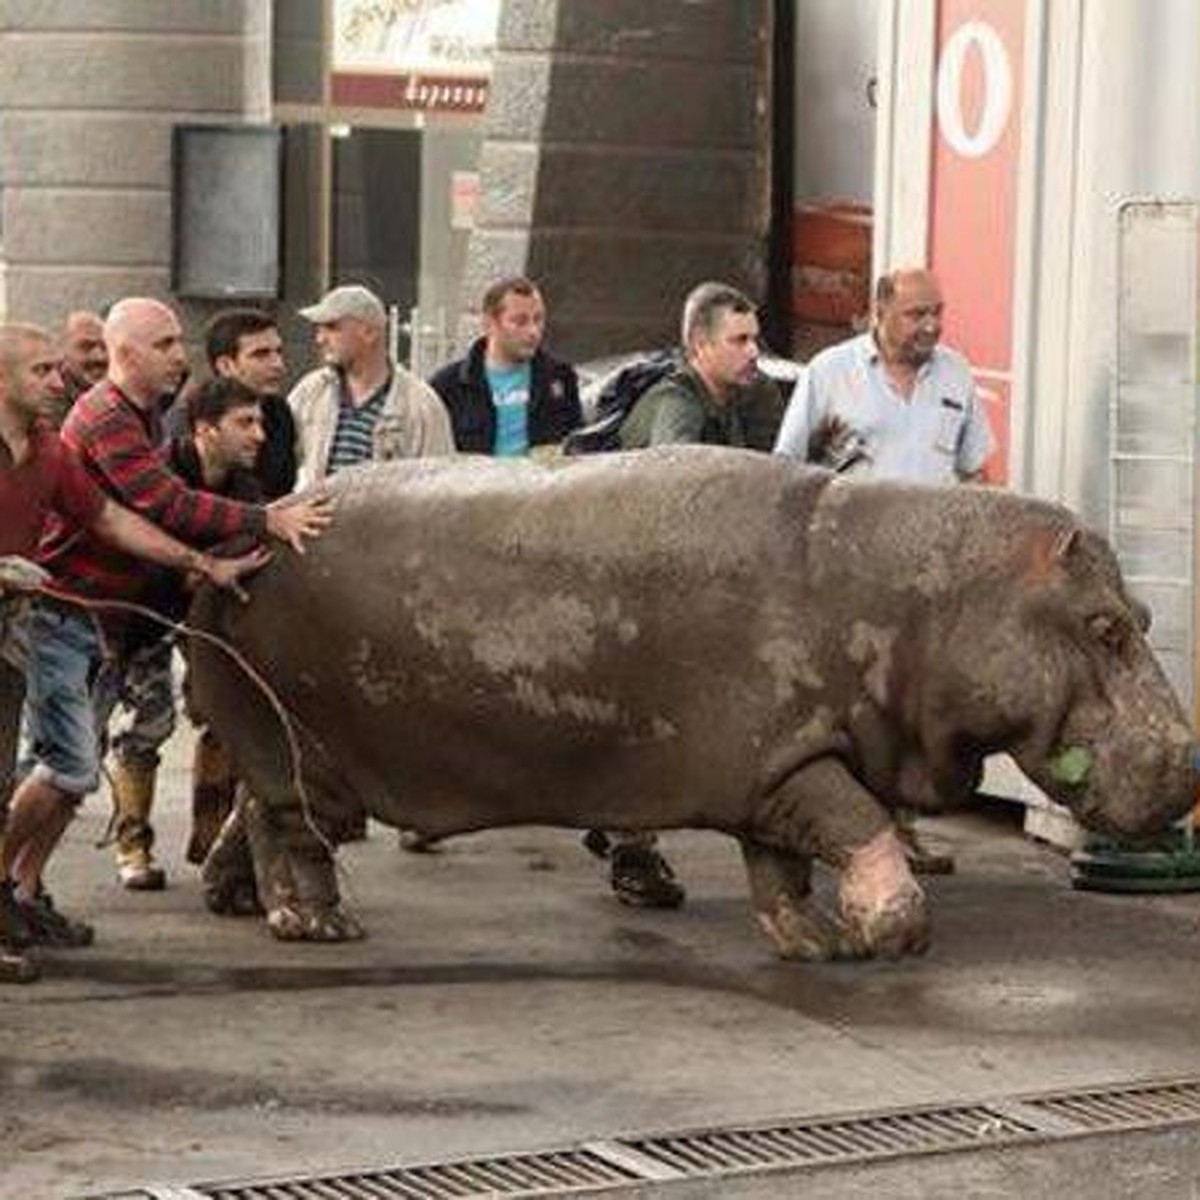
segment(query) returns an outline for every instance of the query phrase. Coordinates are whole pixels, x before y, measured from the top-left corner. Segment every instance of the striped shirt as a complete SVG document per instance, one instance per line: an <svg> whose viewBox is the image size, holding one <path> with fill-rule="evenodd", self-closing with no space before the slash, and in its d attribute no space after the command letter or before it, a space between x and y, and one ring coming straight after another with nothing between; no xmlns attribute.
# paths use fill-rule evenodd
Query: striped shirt
<svg viewBox="0 0 1200 1200"><path fill-rule="evenodd" d="M350 397L344 376L339 379L339 404L337 422L329 454L327 473L331 475L341 469L373 460L374 456L374 431L383 412L386 398L391 386L390 372L385 382L361 404L355 405Z"/></svg>
<svg viewBox="0 0 1200 1200"><path fill-rule="evenodd" d="M147 412L130 400L107 379L77 401L62 428L62 441L76 453L89 474L109 496L186 543L206 548L241 534L262 537L266 526L265 508L224 499L208 492L190 489L170 470L161 440L161 420L157 411ZM150 574L145 563L101 541L95 535L52 517L37 556L62 587L83 595L111 598L133 598L140 594Z"/></svg>

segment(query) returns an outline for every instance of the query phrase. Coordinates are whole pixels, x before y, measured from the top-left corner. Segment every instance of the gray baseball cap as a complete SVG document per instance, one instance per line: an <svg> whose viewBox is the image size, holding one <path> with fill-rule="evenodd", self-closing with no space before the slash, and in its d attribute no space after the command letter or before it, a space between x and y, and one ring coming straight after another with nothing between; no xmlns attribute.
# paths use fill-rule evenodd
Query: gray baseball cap
<svg viewBox="0 0 1200 1200"><path fill-rule="evenodd" d="M301 316L313 324L327 324L346 318L354 318L375 324L385 324L386 312L382 301L370 290L360 285L344 285L331 290L317 303L299 310Z"/></svg>

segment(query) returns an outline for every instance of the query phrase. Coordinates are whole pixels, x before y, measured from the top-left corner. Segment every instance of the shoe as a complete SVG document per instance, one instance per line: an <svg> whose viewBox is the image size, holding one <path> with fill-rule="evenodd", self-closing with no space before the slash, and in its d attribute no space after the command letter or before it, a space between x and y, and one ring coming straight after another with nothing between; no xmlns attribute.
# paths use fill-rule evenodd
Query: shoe
<svg viewBox="0 0 1200 1200"><path fill-rule="evenodd" d="M582 843L585 849L596 858L603 860L608 860L614 842L606 832L595 829L589 829L582 837Z"/></svg>
<svg viewBox="0 0 1200 1200"><path fill-rule="evenodd" d="M45 890L40 890L32 900L17 900L21 911L32 932L35 944L64 948L79 948L91 945L94 940L94 928L88 923L70 918L58 911L50 895Z"/></svg>
<svg viewBox="0 0 1200 1200"><path fill-rule="evenodd" d="M150 819L155 792L157 767L140 761L119 759L110 767L109 776L115 810L116 858L119 881L125 889L137 891L158 891L166 887L165 871L153 862L152 850L154 834Z"/></svg>
<svg viewBox="0 0 1200 1200"><path fill-rule="evenodd" d="M897 831L910 869L915 875L952 875L956 869L956 863L953 855L949 852L933 850L916 832L911 826L900 826Z"/></svg>
<svg viewBox="0 0 1200 1200"><path fill-rule="evenodd" d="M166 885L165 871L154 862L150 850L143 846L135 846L124 849L119 849L117 857L118 877L120 883L126 890L141 891L162 891Z"/></svg>
<svg viewBox="0 0 1200 1200"><path fill-rule="evenodd" d="M34 944L35 938L20 902L15 895L12 882L8 880L0 881L0 949L7 948L18 952Z"/></svg>
<svg viewBox="0 0 1200 1200"><path fill-rule="evenodd" d="M654 850L639 846L616 845L611 850L611 886L618 899L623 903L635 907L674 909L682 905L686 896L685 890L676 880L672 869L663 856Z"/></svg>

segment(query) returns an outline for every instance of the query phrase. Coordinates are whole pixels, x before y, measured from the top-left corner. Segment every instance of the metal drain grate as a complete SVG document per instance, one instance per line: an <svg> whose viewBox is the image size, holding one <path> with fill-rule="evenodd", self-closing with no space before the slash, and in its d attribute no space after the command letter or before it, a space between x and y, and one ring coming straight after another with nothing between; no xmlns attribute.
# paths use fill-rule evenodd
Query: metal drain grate
<svg viewBox="0 0 1200 1200"><path fill-rule="evenodd" d="M628 1144L647 1157L687 1176L776 1167L855 1161L940 1150L991 1145L1040 1132L1037 1126L983 1106L964 1106L860 1117L631 1140Z"/></svg>
<svg viewBox="0 0 1200 1200"><path fill-rule="evenodd" d="M959 1104L610 1139L568 1148L356 1172L169 1187L147 1187L96 1196L91 1200L479 1200L484 1197L555 1197L600 1192L628 1186L871 1161L924 1154L987 1148L1200 1121L1200 1079L1135 1083Z"/></svg>
<svg viewBox="0 0 1200 1200"><path fill-rule="evenodd" d="M1147 1084L1073 1092L1030 1099L1025 1103L1036 1112L1050 1114L1089 1131L1104 1131L1200 1120L1200 1080L1174 1083Z"/></svg>

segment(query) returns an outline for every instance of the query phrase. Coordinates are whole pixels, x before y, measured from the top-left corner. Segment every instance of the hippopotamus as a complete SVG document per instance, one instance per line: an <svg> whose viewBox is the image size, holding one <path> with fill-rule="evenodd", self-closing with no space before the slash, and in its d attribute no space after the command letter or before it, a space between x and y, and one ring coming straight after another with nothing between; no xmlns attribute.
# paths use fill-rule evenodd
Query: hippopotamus
<svg viewBox="0 0 1200 1200"><path fill-rule="evenodd" d="M362 932L340 903L328 830L351 811L433 838L517 824L594 828L717 830L739 840L759 921L780 957L809 960L921 952L929 942L925 897L909 870L891 818L897 805L933 814L973 797L986 755L1007 751L1033 782L1091 829L1126 838L1162 830L1193 805L1193 731L1146 641L1146 611L1128 595L1111 548L1063 507L989 488L857 482L755 451L689 446L543 462L458 458L396 462L348 470L332 480L336 521L305 555L281 554L251 583L251 603L202 590L188 620L206 635L191 646L192 698L231 754L252 798L246 814L259 892L271 929L282 938L339 939ZM811 887L814 858L837 873L837 904L820 905Z"/></svg>

